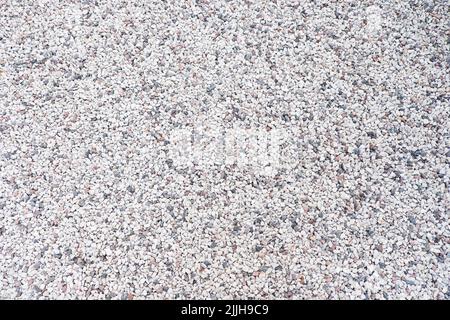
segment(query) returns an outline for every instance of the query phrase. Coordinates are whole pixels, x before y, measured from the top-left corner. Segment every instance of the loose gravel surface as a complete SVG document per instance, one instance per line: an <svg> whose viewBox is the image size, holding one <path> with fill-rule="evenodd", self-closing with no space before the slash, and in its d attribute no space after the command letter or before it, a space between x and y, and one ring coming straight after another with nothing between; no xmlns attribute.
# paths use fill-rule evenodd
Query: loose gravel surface
<svg viewBox="0 0 450 320"><path fill-rule="evenodd" d="M0 299L156 299L270 298L281 299L450 299L449 165L450 161L449 1L294 1L239 0L99 1L35 1L1 0L0 5ZM257 132L263 139L276 131L285 135L269 154L256 153L260 166L242 158L217 158L201 161L177 157L181 132L190 132L191 146L203 155L208 146L222 154L218 148L203 138L215 130L226 138L242 139L242 132Z"/></svg>

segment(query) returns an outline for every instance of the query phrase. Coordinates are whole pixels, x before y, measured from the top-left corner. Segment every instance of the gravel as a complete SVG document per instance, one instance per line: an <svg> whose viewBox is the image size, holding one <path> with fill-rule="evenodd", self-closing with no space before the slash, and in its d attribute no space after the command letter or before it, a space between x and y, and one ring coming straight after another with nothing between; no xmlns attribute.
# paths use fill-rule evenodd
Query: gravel
<svg viewBox="0 0 450 320"><path fill-rule="evenodd" d="M449 299L450 285L449 175L450 171L448 1L152 1L5 1L0 6L0 299L250 299Z"/></svg>

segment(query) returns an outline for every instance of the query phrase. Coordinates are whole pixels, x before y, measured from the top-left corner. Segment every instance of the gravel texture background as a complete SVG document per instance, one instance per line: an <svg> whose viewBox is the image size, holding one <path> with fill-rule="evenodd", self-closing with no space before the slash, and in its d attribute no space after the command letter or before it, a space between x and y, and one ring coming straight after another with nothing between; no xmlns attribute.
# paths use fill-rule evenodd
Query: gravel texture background
<svg viewBox="0 0 450 320"><path fill-rule="evenodd" d="M92 299L184 298L369 299L450 299L449 163L450 155L449 132L449 1L146 1L26 1L0 0L0 298L29 299L67 298ZM251 167L232 164L201 166L177 164L170 157L171 131L182 128L202 127L276 129L290 133L279 151L290 163L265 174Z"/></svg>

